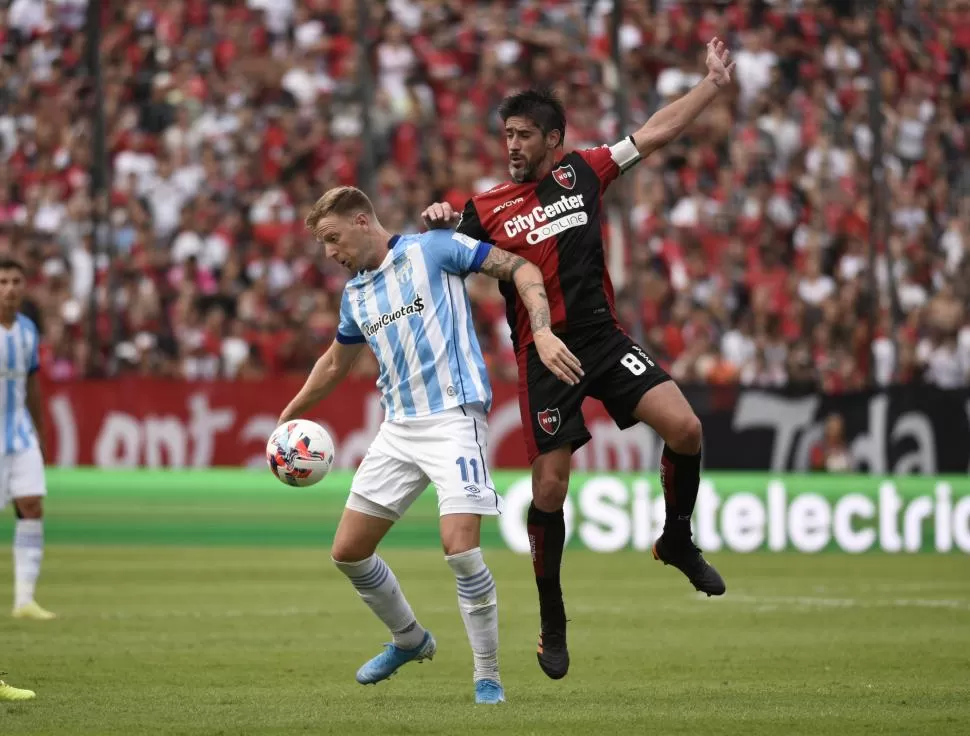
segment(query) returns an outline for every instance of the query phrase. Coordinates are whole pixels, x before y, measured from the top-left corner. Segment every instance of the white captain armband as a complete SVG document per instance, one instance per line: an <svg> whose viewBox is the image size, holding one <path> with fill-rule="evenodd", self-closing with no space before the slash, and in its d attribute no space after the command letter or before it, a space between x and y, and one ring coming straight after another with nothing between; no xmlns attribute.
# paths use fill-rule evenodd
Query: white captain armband
<svg viewBox="0 0 970 736"><path fill-rule="evenodd" d="M610 147L611 156L622 172L624 172L640 161L642 157L635 144L632 134Z"/></svg>

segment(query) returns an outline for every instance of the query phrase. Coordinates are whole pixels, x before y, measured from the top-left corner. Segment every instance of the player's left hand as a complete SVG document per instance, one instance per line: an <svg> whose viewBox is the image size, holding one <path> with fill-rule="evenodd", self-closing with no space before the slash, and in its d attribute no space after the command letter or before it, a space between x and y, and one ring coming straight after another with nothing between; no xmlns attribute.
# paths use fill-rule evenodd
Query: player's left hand
<svg viewBox="0 0 970 736"><path fill-rule="evenodd" d="M568 349L562 341L547 328L533 335L540 360L558 379L570 385L577 385L584 374L579 360Z"/></svg>
<svg viewBox="0 0 970 736"><path fill-rule="evenodd" d="M708 76L719 88L728 85L731 81L731 76L736 64L731 60L730 51L722 41L715 37L707 45L706 65L708 70Z"/></svg>

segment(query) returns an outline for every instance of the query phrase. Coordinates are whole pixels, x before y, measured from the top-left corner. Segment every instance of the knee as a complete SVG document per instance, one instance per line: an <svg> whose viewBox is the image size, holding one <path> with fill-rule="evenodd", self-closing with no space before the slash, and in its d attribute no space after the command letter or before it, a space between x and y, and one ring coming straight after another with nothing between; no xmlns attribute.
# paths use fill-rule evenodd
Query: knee
<svg viewBox="0 0 970 736"><path fill-rule="evenodd" d="M332 560L335 564L346 563L355 563L363 561L372 555L373 551L364 550L362 547L351 542L336 541L331 548L331 556Z"/></svg>
<svg viewBox="0 0 970 736"><path fill-rule="evenodd" d="M452 556L461 554L480 546L480 542L478 540L458 535L442 535L442 548L445 556Z"/></svg>
<svg viewBox="0 0 970 736"><path fill-rule="evenodd" d="M480 537L482 517L475 514L458 513L460 514L447 514L441 517L440 528L442 547L446 556L458 555L473 549L480 547Z"/></svg>
<svg viewBox="0 0 970 736"><path fill-rule="evenodd" d="M533 496L535 505L539 510L547 512L556 512L563 508L567 494L569 477L568 472L540 472L533 478Z"/></svg>
<svg viewBox="0 0 970 736"><path fill-rule="evenodd" d="M663 438L668 447L676 453L686 455L693 455L700 452L702 443L702 426L698 417L692 412L687 412L672 423L670 428Z"/></svg>
<svg viewBox="0 0 970 736"><path fill-rule="evenodd" d="M20 519L40 520L43 516L43 506L41 497L28 497L26 498L15 499L15 509L17 517Z"/></svg>

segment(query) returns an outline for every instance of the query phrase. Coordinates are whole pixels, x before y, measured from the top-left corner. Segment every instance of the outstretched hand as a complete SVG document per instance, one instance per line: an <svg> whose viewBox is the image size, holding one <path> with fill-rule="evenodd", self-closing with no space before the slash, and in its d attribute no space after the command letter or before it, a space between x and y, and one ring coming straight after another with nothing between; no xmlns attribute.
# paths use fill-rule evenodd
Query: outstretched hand
<svg viewBox="0 0 970 736"><path fill-rule="evenodd" d="M731 61L730 51L722 41L715 37L707 45L707 52L706 63L709 78L719 87L725 86L731 82L731 76L735 68L735 62Z"/></svg>

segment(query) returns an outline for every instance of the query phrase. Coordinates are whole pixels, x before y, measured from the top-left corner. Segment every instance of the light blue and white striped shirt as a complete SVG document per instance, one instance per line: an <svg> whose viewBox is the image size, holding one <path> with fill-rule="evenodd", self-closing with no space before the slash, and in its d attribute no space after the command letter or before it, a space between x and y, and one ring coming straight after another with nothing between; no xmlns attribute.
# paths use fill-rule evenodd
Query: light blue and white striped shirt
<svg viewBox="0 0 970 736"><path fill-rule="evenodd" d="M0 324L0 376L2 380L0 387L0 407L3 419L0 425L0 449L3 455L12 455L37 446L38 442L32 418L26 404L28 376L39 370L39 334L34 322L23 314L18 314L12 326L8 328Z"/></svg>
<svg viewBox="0 0 970 736"><path fill-rule="evenodd" d="M483 356L476 334L463 277L481 266L492 246L448 230L436 230L417 235L394 236L389 243L389 252L378 268L360 273L348 282L342 295L337 341L344 344L367 342L379 361L380 371L377 383L388 421L434 414L448 409L477 402L489 410L492 394Z"/></svg>

